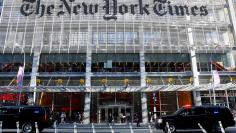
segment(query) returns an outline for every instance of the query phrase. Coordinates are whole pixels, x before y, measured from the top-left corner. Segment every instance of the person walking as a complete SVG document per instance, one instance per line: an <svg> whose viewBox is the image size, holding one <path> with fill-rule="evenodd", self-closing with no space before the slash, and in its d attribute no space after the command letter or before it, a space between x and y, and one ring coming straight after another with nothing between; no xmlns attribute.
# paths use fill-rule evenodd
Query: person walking
<svg viewBox="0 0 236 133"><path fill-rule="evenodd" d="M113 120L113 117L111 113L110 113L108 117L108 123L111 124L112 124Z"/></svg>
<svg viewBox="0 0 236 133"><path fill-rule="evenodd" d="M75 118L76 122L80 123L81 121L80 122L81 117L80 112L78 112L75 114Z"/></svg>
<svg viewBox="0 0 236 133"><path fill-rule="evenodd" d="M66 115L65 112L62 112L60 118L61 116L61 123L64 124L65 122Z"/></svg>
<svg viewBox="0 0 236 133"><path fill-rule="evenodd" d="M137 127L140 127L140 118L138 112L137 115L136 113L134 117L136 122Z"/></svg>
<svg viewBox="0 0 236 133"><path fill-rule="evenodd" d="M84 113L81 113L80 116L80 123L83 124L84 117Z"/></svg>

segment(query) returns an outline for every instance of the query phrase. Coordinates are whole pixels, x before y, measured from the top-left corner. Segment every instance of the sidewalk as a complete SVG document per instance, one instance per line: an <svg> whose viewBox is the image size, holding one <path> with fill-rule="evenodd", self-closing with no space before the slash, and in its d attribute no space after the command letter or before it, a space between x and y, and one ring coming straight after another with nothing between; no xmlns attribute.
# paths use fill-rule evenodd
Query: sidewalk
<svg viewBox="0 0 236 133"><path fill-rule="evenodd" d="M77 128L90 129L94 127L96 129L111 129L109 128L118 129L131 129L129 128L136 129L149 129L149 125L147 124L143 124L141 123L139 128L138 126L137 128L136 123L131 123L133 124L129 123L130 124L124 123L116 123L108 125L107 123L101 123L85 124L87 125L76 123L76 126ZM63 128L64 129L72 129L74 128L74 124L72 123L66 123L62 124L60 123L57 128L59 129ZM155 127L150 127L153 128Z"/></svg>

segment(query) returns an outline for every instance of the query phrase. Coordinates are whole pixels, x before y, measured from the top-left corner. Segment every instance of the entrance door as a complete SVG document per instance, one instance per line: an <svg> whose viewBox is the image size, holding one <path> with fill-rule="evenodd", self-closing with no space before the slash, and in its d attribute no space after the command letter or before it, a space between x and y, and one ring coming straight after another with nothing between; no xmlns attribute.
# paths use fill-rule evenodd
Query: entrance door
<svg viewBox="0 0 236 133"><path fill-rule="evenodd" d="M126 108L128 107L104 107L99 109L100 111L97 113L99 114L98 117L99 117L98 120L100 123L108 122L108 116L111 115L112 115L113 119L113 122L116 123L124 123L128 121L126 120L131 121L131 116L132 116L131 112L131 108L130 107Z"/></svg>

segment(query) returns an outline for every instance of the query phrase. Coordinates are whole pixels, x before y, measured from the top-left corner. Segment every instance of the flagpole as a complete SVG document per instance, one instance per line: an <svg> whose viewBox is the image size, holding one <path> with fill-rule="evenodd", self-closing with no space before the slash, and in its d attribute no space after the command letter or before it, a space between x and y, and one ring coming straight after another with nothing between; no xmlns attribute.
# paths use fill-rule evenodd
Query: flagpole
<svg viewBox="0 0 236 133"><path fill-rule="evenodd" d="M215 90L215 86L214 81L215 83L214 78L213 72L212 59L212 51L211 53L211 60L210 58L211 62L211 72L212 78L213 92L213 105L216 105L216 101Z"/></svg>
<svg viewBox="0 0 236 133"><path fill-rule="evenodd" d="M20 100L21 102L21 100L22 87L23 87L23 81L25 66L25 51L24 50L20 45L16 44L17 47L22 48L23 54L23 72L22 79L20 80L23 80L19 82L22 82L22 83L19 83L21 84L17 86L20 87L18 89L20 90L19 94L18 103L19 107L21 104Z"/></svg>
<svg viewBox="0 0 236 133"><path fill-rule="evenodd" d="M21 103L20 102L21 100L22 88L20 88L20 91L18 104L20 107ZM23 58L23 62L24 60L23 65L23 73L25 69L25 51L23 51L23 55L24 53ZM22 79L22 86L20 87L23 87L23 76Z"/></svg>
<svg viewBox="0 0 236 133"><path fill-rule="evenodd" d="M213 57L212 52L211 50L211 60L210 58L211 62L211 70L212 78L213 92L213 104L216 105L216 101L215 90L215 86L219 84L220 84L220 78L218 74L217 69L216 70L215 69L213 73L213 66L212 65L213 61L212 57L213 59L212 55ZM221 46L219 45L217 45L214 47L216 51L217 47ZM216 73L217 71L217 76L215 75ZM215 78L218 77L217 79Z"/></svg>

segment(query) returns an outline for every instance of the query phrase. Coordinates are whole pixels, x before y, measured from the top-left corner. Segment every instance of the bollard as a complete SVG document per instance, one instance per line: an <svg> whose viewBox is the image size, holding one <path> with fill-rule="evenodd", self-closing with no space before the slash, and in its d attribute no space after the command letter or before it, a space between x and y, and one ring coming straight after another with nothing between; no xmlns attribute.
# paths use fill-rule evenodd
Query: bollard
<svg viewBox="0 0 236 133"><path fill-rule="evenodd" d="M19 127L19 122L16 122L17 132L18 133L20 133L20 128L19 130L20 125Z"/></svg>
<svg viewBox="0 0 236 133"><path fill-rule="evenodd" d="M55 121L54 124L54 133L58 133L57 128L57 121Z"/></svg>
<svg viewBox="0 0 236 133"><path fill-rule="evenodd" d="M219 121L219 123L221 130L222 133L225 133L225 131L222 125L221 121Z"/></svg>
<svg viewBox="0 0 236 133"><path fill-rule="evenodd" d="M114 131L112 127L112 125L110 125L111 133L114 133Z"/></svg>
<svg viewBox="0 0 236 133"><path fill-rule="evenodd" d="M73 123L74 127L74 133L77 133L77 126L76 122Z"/></svg>
<svg viewBox="0 0 236 133"><path fill-rule="evenodd" d="M202 127L200 123L198 123L198 125L202 131L203 133L207 133L205 129Z"/></svg>
<svg viewBox="0 0 236 133"><path fill-rule="evenodd" d="M130 127L131 133L134 133L132 126L132 123L129 123Z"/></svg>
<svg viewBox="0 0 236 133"><path fill-rule="evenodd" d="M93 133L96 133L95 128L93 122L92 125Z"/></svg>
<svg viewBox="0 0 236 133"><path fill-rule="evenodd" d="M152 127L150 122L149 124L149 129L150 133L152 133Z"/></svg>
<svg viewBox="0 0 236 133"><path fill-rule="evenodd" d="M168 131L168 133L171 133L169 126L169 124L170 123L166 122L166 126Z"/></svg>
<svg viewBox="0 0 236 133"><path fill-rule="evenodd" d="M0 133L2 133L2 121L0 121Z"/></svg>
<svg viewBox="0 0 236 133"><path fill-rule="evenodd" d="M38 133L39 133L38 124L39 123L35 122L35 132Z"/></svg>

